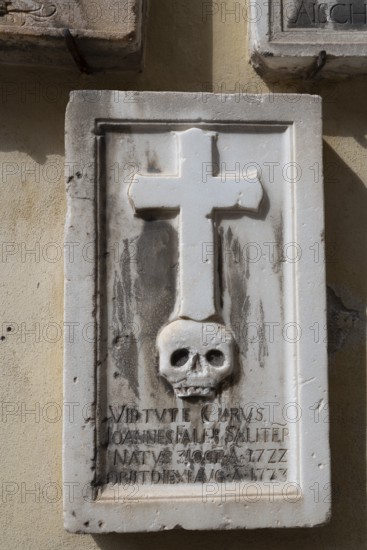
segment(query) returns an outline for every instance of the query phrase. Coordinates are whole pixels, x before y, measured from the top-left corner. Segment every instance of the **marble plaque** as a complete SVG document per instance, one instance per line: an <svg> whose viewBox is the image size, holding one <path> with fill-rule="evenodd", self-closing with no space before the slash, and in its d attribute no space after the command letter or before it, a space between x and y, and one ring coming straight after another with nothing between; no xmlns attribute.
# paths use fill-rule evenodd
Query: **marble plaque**
<svg viewBox="0 0 367 550"><path fill-rule="evenodd" d="M272 0L262 3L250 3L249 13L251 61L262 76L278 78L281 74L309 79L317 77L343 78L352 74L365 74L367 69L367 4L358 0L353 0L347 3L335 1L287 0Z"/></svg>
<svg viewBox="0 0 367 550"><path fill-rule="evenodd" d="M218 529L311 526L327 521L330 506L328 425L319 421L319 411L327 405L327 362L325 336L325 269L323 257L323 199L321 155L321 105L318 96L259 95L253 103L240 104L233 95L178 93L79 92L72 94L66 116L66 172L68 211L66 225L65 272L65 403L68 407L64 427L64 507L66 528L72 532L153 531L182 527L188 529Z"/></svg>
<svg viewBox="0 0 367 550"><path fill-rule="evenodd" d="M77 66L81 72L92 73L108 69L139 69L141 60L142 38L142 29L144 10L144 0L51 0L47 1L35 0L0 0L0 63L11 63L62 66Z"/></svg>

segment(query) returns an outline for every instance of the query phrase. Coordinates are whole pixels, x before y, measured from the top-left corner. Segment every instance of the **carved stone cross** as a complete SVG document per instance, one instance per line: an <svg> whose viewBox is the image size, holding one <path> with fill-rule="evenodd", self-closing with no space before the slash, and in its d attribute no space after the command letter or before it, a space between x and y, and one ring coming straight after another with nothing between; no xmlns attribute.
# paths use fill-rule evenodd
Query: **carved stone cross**
<svg viewBox="0 0 367 550"><path fill-rule="evenodd" d="M67 175L67 208L65 242L87 243L93 262L87 262L81 246L75 249L75 262L65 250L65 326L77 320L74 339L65 334L64 402L89 404L88 415L79 415L73 422L64 414L63 480L89 489L64 498L64 526L73 533L119 533L168 530L178 527L198 530L314 527L329 520L329 499L315 499L309 487L330 485L328 424L304 413L314 402L321 416L327 403L327 349L323 338L315 339L311 331L286 330L292 327L324 326L326 322L324 249L320 237L324 230L322 176L316 182L309 166L322 166L321 104L314 95L260 94L255 106L231 94L208 94L203 102L197 92L134 92L134 103L129 92L102 91L100 101L86 101L85 90L73 92L66 117L66 163L75 169ZM263 255L258 262L245 259L251 243L274 243L297 243L306 254L311 243L319 243L320 261L284 261L277 265ZM262 164L279 164L272 178L261 174ZM133 180L122 182L132 166L141 166ZM302 171L302 178L285 173L290 164ZM131 511L133 489L140 490ZM204 240L210 261L201 255ZM271 321L273 333L263 329ZM244 261L236 262L237 250ZM278 405L269 410L264 403ZM272 468L260 467L270 461Z"/></svg>
<svg viewBox="0 0 367 550"><path fill-rule="evenodd" d="M215 276L214 261L209 258L203 258L203 244L214 246L213 215L216 210L239 211L258 211L263 195L263 190L256 172L239 181L206 173L208 165L213 165L212 146L217 134L194 128L181 132L177 132L179 149L179 175L174 177L168 175L152 176L138 176L137 181L130 185L129 195L136 212L139 213L148 209L160 210L164 209L179 210L180 214L179 231L179 317L200 321L207 319L216 313L215 300Z"/></svg>

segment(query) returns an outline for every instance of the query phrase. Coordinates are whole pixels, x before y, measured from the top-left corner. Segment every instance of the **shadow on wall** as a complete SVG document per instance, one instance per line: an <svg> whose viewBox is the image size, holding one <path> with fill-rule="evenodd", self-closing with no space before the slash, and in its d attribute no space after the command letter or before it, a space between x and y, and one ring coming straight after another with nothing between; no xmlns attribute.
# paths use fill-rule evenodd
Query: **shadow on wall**
<svg viewBox="0 0 367 550"><path fill-rule="evenodd" d="M142 90L187 91L200 91L204 88L208 92L204 83L212 83L212 65L213 45L212 18L207 13L208 2L203 2L196 0L175 1L169 0L161 0L157 2L149 2L149 16L147 28L147 38L145 46L145 57L144 70L136 81L136 89Z"/></svg>
<svg viewBox="0 0 367 550"><path fill-rule="evenodd" d="M203 3L197 0L185 0L185 2L175 2L171 0L149 1L148 24L146 28L145 57L144 70L138 73L102 71L89 75L80 73L70 56L70 69L56 71L50 68L32 67L1 66L0 105L3 128L11 128L11 132L2 131L0 135L0 150L4 152L18 152L27 154L39 165L46 163L48 155L57 154L62 156L64 151L64 121L66 107L71 90L88 90L86 97L89 102L98 102L100 95L92 90L113 89L111 90L184 91L210 92L212 87L212 20L203 7ZM132 93L131 101L135 101Z"/></svg>

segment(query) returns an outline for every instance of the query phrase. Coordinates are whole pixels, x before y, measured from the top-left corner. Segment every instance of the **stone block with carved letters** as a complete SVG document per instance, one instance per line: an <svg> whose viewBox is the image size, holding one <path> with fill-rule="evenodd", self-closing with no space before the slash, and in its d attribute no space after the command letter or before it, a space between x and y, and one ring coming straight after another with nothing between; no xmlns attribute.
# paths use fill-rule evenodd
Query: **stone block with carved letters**
<svg viewBox="0 0 367 550"><path fill-rule="evenodd" d="M80 0L0 0L0 63L25 65L30 64L56 66L72 66L76 64L81 72L97 72L106 69L139 69L141 61L142 39L142 30L144 10L144 0Z"/></svg>
<svg viewBox="0 0 367 550"><path fill-rule="evenodd" d="M317 1L305 0L270 0L266 2L250 2L246 15L250 29L250 43L251 61L260 74L266 78L279 80L279 76L289 76L310 80L323 77L337 79L356 74L365 74L367 70L367 4L358 0L343 2L336 0Z"/></svg>
<svg viewBox="0 0 367 550"><path fill-rule="evenodd" d="M187 529L219 529L312 526L326 521L329 514L329 462L328 425L320 420L320 411L327 406L327 362L325 336L325 269L323 257L323 197L321 155L321 108L319 96L257 95L252 103L239 103L235 95L159 92L94 92L73 92L66 118L66 174L68 207L65 242L65 341L64 402L70 405L64 421L64 524L69 531L91 533L168 530L180 526Z"/></svg>

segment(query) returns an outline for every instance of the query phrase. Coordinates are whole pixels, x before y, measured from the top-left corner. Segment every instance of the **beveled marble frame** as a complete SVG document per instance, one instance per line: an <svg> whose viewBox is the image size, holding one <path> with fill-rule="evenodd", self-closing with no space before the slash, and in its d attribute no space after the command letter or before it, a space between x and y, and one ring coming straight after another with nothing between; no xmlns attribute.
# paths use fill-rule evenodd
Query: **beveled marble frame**
<svg viewBox="0 0 367 550"><path fill-rule="evenodd" d="M115 130L122 124L142 121L152 123L220 122L227 124L260 124L290 127L293 147L293 160L301 167L302 177L294 191L290 213L294 212L295 238L300 247L309 247L309 242L323 242L323 193L322 178L314 179L310 166L322 166L321 129L321 99L316 96L258 96L258 102L239 104L235 95L204 95L197 93L151 92L124 92L104 91L94 95L87 91L72 92L66 116L66 180L68 189L65 243L88 243L88 261L70 261L69 249L65 257L65 323L76 322L82 327L88 327L88 337L71 342L70 337L65 338L64 373L64 402L81 414L65 415L63 437L64 525L69 531L89 533L155 531L181 526L187 529L217 529L312 526L326 521L330 513L330 465L327 423L315 420L315 402L320 410L327 405L327 362L326 343L323 338L315 342L313 331L308 331L292 349L297 359L296 377L291 389L303 413L296 427L297 441L295 464L299 493L292 487L285 493L274 493L268 484L261 485L261 498L251 491L245 503L231 487L210 498L203 498L202 492L189 486L172 490L169 486L159 495L143 487L139 494L111 491L101 492L95 482L97 452L96 407L98 400L97 373L101 352L99 348L101 276L97 260L103 236L99 230L101 197L100 191L104 170L104 134L106 129ZM326 323L325 268L321 243L319 262L302 263L302 269L295 270L297 320L302 327L310 327L317 321L322 328ZM325 493L326 497L315 499L315 484ZM222 513L223 499L225 503L225 520Z"/></svg>

